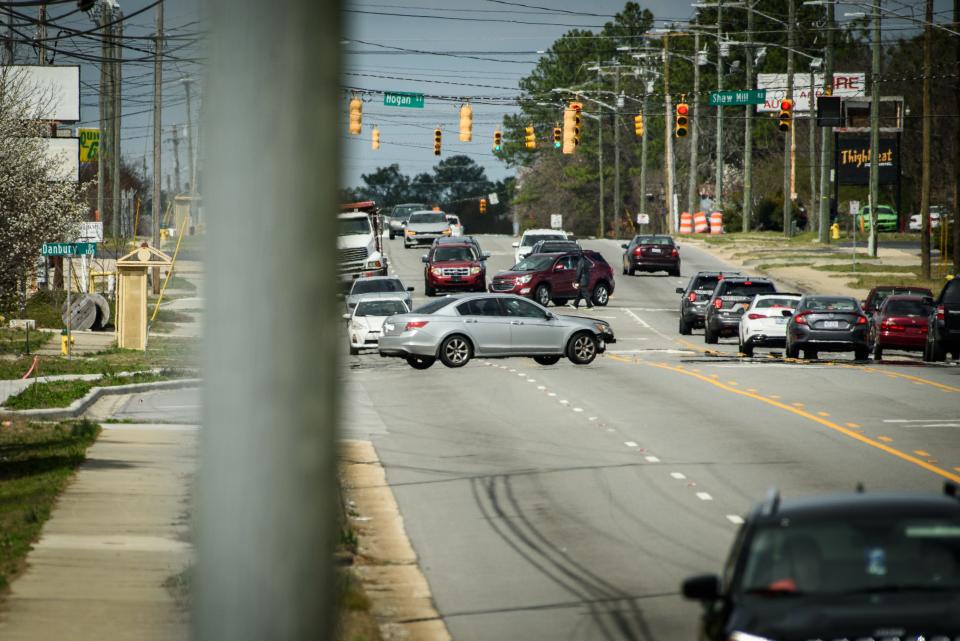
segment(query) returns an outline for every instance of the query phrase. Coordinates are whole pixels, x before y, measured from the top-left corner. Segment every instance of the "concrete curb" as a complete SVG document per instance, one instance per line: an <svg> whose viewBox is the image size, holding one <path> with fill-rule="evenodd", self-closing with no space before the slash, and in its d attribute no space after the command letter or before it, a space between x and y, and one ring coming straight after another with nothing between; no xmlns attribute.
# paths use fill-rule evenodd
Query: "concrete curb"
<svg viewBox="0 0 960 641"><path fill-rule="evenodd" d="M33 419L56 420L76 418L82 415L98 400L104 396L130 394L150 391L199 387L203 379L195 378L174 380L103 387L94 387L83 397L75 401L65 408L50 408L23 410L0 410L0 417L17 417Z"/></svg>

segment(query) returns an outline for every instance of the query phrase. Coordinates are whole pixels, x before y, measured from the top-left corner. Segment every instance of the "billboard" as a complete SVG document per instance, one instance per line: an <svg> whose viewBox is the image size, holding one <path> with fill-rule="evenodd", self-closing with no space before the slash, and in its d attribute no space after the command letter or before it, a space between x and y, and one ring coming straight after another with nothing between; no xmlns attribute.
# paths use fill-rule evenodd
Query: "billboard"
<svg viewBox="0 0 960 641"><path fill-rule="evenodd" d="M759 112L778 112L780 103L786 96L787 92L788 78L787 74L757 74L757 89L767 89L766 101L756 107ZM854 97L865 97L865 74L861 72L852 73L842 72L834 73L833 96ZM793 96L795 113L810 111L810 74L795 73L794 78L794 87ZM816 96L823 96L823 82L824 74L814 74L814 88Z"/></svg>
<svg viewBox="0 0 960 641"><path fill-rule="evenodd" d="M75 122L80 120L80 66L28 65L5 66L6 73L10 73L10 82L21 86L30 106L29 111L34 120L45 120L65 122Z"/></svg>
<svg viewBox="0 0 960 641"><path fill-rule="evenodd" d="M842 134L837 137L836 154L837 178L839 185L869 185L870 155L870 134ZM899 141L898 136L880 136L880 146L878 151L879 171L879 184L897 184L899 175Z"/></svg>
<svg viewBox="0 0 960 641"><path fill-rule="evenodd" d="M79 178L79 140L75 138L41 138L45 148L45 155L57 162L48 179L54 181L78 182Z"/></svg>
<svg viewBox="0 0 960 641"><path fill-rule="evenodd" d="M100 132L99 128L77 128L77 137L79 138L80 150L80 163L91 162L96 162L98 159Z"/></svg>

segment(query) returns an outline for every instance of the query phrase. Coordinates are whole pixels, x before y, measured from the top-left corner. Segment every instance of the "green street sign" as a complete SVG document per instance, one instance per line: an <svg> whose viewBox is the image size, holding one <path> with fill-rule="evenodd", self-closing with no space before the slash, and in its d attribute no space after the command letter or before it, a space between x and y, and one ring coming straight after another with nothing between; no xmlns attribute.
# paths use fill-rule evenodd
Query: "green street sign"
<svg viewBox="0 0 960 641"><path fill-rule="evenodd" d="M96 252L96 243L89 242L69 243L44 243L42 249L42 256L79 256L81 255L94 256Z"/></svg>
<svg viewBox="0 0 960 641"><path fill-rule="evenodd" d="M753 104L763 104L766 99L766 89L753 89L749 90L719 91L709 92L709 106L739 106Z"/></svg>
<svg viewBox="0 0 960 641"><path fill-rule="evenodd" d="M419 108L424 108L424 95L419 93L397 92L385 92L384 97L384 105L394 107Z"/></svg>

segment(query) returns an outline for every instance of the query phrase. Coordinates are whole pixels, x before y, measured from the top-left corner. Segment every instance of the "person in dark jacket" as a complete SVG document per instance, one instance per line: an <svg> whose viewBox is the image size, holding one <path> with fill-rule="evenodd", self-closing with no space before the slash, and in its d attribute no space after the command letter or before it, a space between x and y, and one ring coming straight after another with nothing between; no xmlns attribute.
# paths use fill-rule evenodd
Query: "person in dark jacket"
<svg viewBox="0 0 960 641"><path fill-rule="evenodd" d="M581 298L585 300L588 308L592 308L593 306L590 294L590 273L593 265L581 250L576 269L576 279L577 297L574 303L574 307L578 309Z"/></svg>

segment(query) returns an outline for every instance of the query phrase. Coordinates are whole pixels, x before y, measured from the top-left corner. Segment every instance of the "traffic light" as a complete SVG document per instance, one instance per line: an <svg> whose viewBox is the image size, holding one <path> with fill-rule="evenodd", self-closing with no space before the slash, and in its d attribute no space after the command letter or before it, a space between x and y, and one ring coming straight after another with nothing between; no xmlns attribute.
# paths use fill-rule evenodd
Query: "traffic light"
<svg viewBox="0 0 960 641"><path fill-rule="evenodd" d="M358 98L354 98L350 100L349 109L349 133L353 135L359 135L362 130L362 101Z"/></svg>
<svg viewBox="0 0 960 641"><path fill-rule="evenodd" d="M783 99L780 104L779 116L778 117L779 122L778 126L780 131L787 132L791 129L792 116L792 112L794 104L793 100L789 99Z"/></svg>
<svg viewBox="0 0 960 641"><path fill-rule="evenodd" d="M677 104L675 112L675 137L681 138L688 136L688 118L689 108L686 103L681 102Z"/></svg>
<svg viewBox="0 0 960 641"><path fill-rule="evenodd" d="M441 148L442 132L439 128L434 130L434 155L438 156L441 155Z"/></svg>
<svg viewBox="0 0 960 641"><path fill-rule="evenodd" d="M460 109L459 140L462 142L472 142L472 126L473 122L472 107L468 104L464 104Z"/></svg>
<svg viewBox="0 0 960 641"><path fill-rule="evenodd" d="M486 199L482 198L480 199L479 200L479 211L481 214L486 213L487 207L487 203Z"/></svg>
<svg viewBox="0 0 960 641"><path fill-rule="evenodd" d="M525 147L528 149L536 149L536 137L534 128L531 124L525 128Z"/></svg>
<svg viewBox="0 0 960 641"><path fill-rule="evenodd" d="M559 127L554 127L553 132L553 144L554 148L559 149L562 147L562 129Z"/></svg>
<svg viewBox="0 0 960 641"><path fill-rule="evenodd" d="M642 138L644 134L644 125L643 118L642 114L637 114L634 119L635 127L635 134L638 138Z"/></svg>
<svg viewBox="0 0 960 641"><path fill-rule="evenodd" d="M494 133L494 137L493 148L494 152L498 152L502 151L502 134L500 130L496 130Z"/></svg>
<svg viewBox="0 0 960 641"><path fill-rule="evenodd" d="M98 0L77 0L77 6L80 11L89 12L96 4Z"/></svg>
<svg viewBox="0 0 960 641"><path fill-rule="evenodd" d="M562 150L563 154L573 154L580 141L581 126L581 115L582 105L579 103L570 103L564 112L564 120Z"/></svg>
<svg viewBox="0 0 960 641"><path fill-rule="evenodd" d="M372 130L371 147L374 150L380 150L380 133L378 128L374 127Z"/></svg>

